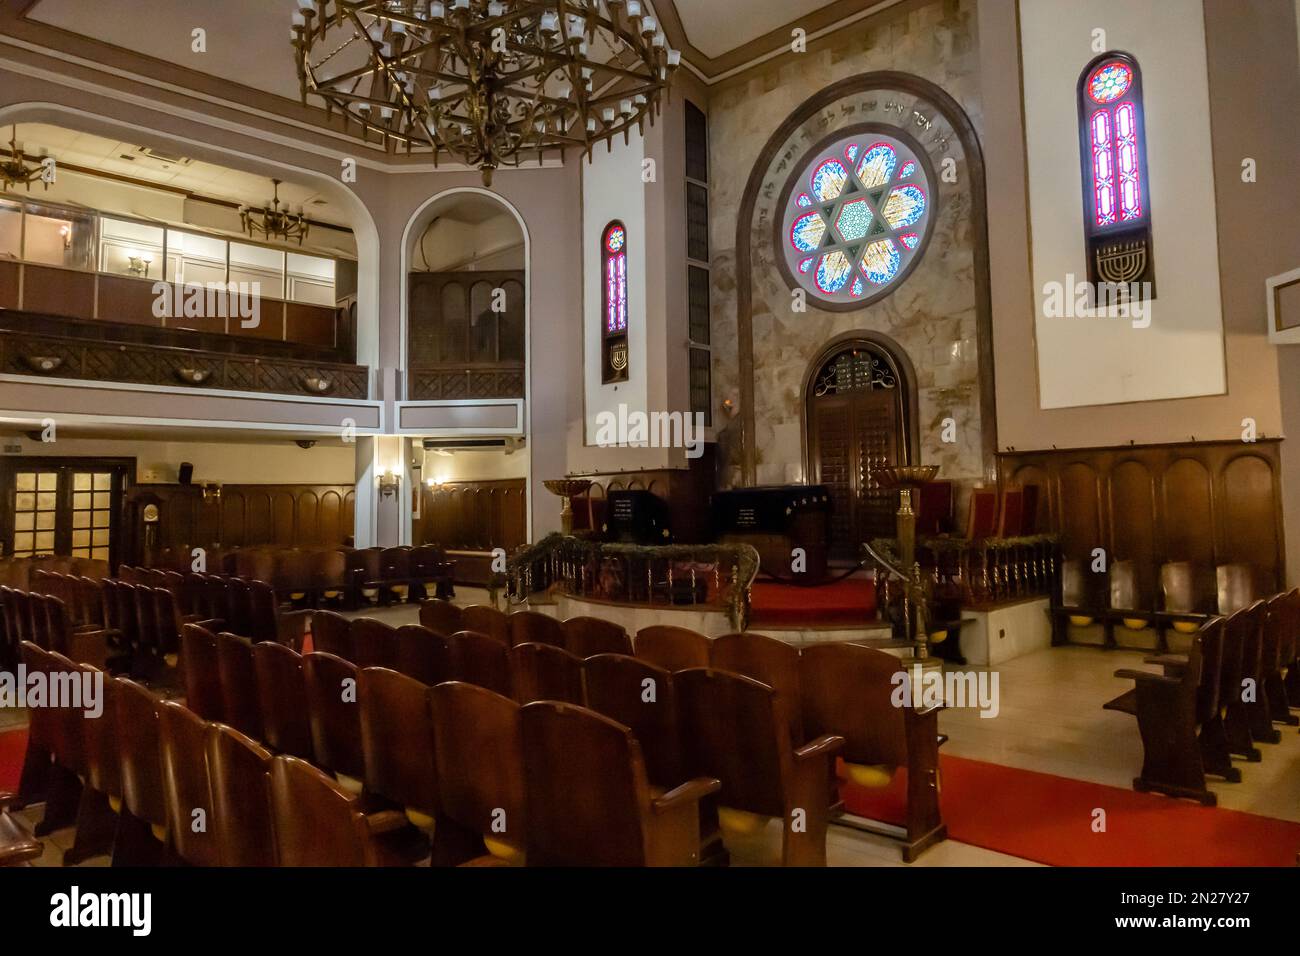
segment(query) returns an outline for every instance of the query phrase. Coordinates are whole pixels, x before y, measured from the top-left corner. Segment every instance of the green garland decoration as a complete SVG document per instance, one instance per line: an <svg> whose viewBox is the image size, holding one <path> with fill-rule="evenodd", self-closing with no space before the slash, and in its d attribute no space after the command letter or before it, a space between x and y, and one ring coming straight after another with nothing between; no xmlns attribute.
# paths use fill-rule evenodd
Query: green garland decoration
<svg viewBox="0 0 1300 956"><path fill-rule="evenodd" d="M577 557L586 562L609 557L670 561L689 561L737 568L739 585L731 587L726 610L736 629L743 629L748 616L749 587L758 573L760 556L752 546L723 544L645 546L632 544L608 543L552 532L538 542L521 546L507 561L507 576L516 580L523 568L536 562L549 560L555 552L563 549L568 557Z"/></svg>

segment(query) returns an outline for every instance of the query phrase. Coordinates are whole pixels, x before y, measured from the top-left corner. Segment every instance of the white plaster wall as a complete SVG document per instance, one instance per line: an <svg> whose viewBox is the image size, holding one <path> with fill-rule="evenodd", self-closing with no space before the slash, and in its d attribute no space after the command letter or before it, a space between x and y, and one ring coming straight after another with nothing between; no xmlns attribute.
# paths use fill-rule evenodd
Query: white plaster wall
<svg viewBox="0 0 1300 956"><path fill-rule="evenodd" d="M1021 0L1020 12L1040 407L1057 408L1221 394L1226 388L1204 25L1201 0L1175 0L1138 4L1123 0ZM1043 313L1045 284L1087 280L1076 93L1079 74L1098 51L1093 48L1093 30L1105 30L1101 50L1122 50L1135 56L1141 68L1144 91L1149 199L1152 217L1157 297L1151 304L1150 327L1137 329L1129 319L1104 317L1048 318Z"/></svg>
<svg viewBox="0 0 1300 956"><path fill-rule="evenodd" d="M598 413L608 410L617 414L619 404L631 410L648 411L647 364L647 283L646 251L647 243L645 190L640 175L645 154L643 138L634 131L627 146L617 139L611 152L597 148L592 164L583 166L583 280L584 298L583 319L585 418L585 444L593 444L596 438ZM613 220L622 220L628 231L628 314L629 374L627 382L605 385L601 383L602 276L601 243L605 227Z"/></svg>

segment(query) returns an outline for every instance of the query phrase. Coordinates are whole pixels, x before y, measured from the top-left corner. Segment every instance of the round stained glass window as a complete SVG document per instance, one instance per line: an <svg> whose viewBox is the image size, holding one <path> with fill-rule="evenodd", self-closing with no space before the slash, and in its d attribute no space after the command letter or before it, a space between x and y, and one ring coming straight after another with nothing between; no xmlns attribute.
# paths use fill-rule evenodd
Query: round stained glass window
<svg viewBox="0 0 1300 956"><path fill-rule="evenodd" d="M817 298L845 306L875 298L908 272L912 263L923 251L933 200L924 165L913 148L897 138L875 131L842 139L812 155L795 178L786 205L782 235L783 250L790 275Z"/></svg>
<svg viewBox="0 0 1300 956"><path fill-rule="evenodd" d="M1133 80L1133 73L1129 66L1120 62L1112 61L1098 66L1089 77L1087 86L1089 95L1097 104L1107 104L1123 96L1129 89Z"/></svg>

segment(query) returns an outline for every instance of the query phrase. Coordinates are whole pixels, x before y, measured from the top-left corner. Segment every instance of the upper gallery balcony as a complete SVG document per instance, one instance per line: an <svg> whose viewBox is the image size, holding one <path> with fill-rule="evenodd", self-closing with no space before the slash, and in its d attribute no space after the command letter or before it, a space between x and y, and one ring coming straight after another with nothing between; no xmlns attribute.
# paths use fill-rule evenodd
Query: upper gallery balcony
<svg viewBox="0 0 1300 956"><path fill-rule="evenodd" d="M353 399L368 399L368 369L355 364L355 308L348 305L356 280L356 263L86 209L80 206L0 198L0 374Z"/></svg>

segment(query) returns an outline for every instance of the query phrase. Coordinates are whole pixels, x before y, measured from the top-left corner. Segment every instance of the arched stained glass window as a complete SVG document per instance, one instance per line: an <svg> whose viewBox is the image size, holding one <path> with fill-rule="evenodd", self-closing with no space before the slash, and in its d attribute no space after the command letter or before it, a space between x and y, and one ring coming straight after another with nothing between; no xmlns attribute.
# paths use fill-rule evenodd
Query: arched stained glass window
<svg viewBox="0 0 1300 956"><path fill-rule="evenodd" d="M1144 113L1140 69L1135 59L1126 53L1110 52L1091 61L1080 75L1078 93L1085 229L1090 282L1128 285L1150 282L1152 291L1154 279L1151 245L1150 185L1147 173Z"/></svg>
<svg viewBox="0 0 1300 956"><path fill-rule="evenodd" d="M898 137L877 129L866 129L815 151L805 161L793 181L785 208L782 253L791 279L819 299L841 307L867 303L888 291L918 261L928 230L932 199L926 168L915 147Z"/></svg>
<svg viewBox="0 0 1300 956"><path fill-rule="evenodd" d="M601 245L602 305L602 382L608 384L627 380L628 374L628 234L623 222L614 221L607 226L602 235Z"/></svg>

